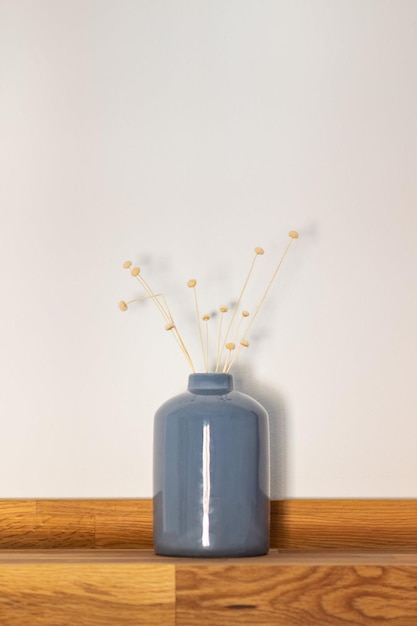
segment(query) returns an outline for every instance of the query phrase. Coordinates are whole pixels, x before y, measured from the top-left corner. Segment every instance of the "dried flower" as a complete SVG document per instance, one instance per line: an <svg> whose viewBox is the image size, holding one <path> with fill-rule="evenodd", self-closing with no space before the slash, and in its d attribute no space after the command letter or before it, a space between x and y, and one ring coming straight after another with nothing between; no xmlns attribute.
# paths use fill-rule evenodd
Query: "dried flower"
<svg viewBox="0 0 417 626"><path fill-rule="evenodd" d="M194 299L196 315L198 330L203 357L205 367L205 371L208 372L208 340L207 335L208 331L206 328L206 344L204 343L202 329L200 321L200 314L198 302L196 286L198 282L194 279L190 279L187 283L187 287L194 289Z"/></svg>
<svg viewBox="0 0 417 626"><path fill-rule="evenodd" d="M216 362L213 371L217 372L221 371L228 373L236 361L242 348L250 347L247 336L266 298L293 241L299 238L298 232L293 230L288 233L289 241L274 271L252 316L246 309L241 309L242 300L245 293L256 261L258 257L264 255L264 249L260 247L254 247L255 254L252 260L238 298L233 304L231 314L226 331L223 333L223 316L228 312L228 308L225 304L217 307L221 314L218 324L217 341L217 353ZM123 299L119 303L120 310L126 311L131 303L142 300L151 299L165 320L165 329L172 332L193 372L196 371L193 362L175 323L163 293L155 293L143 277L139 267L132 267L132 261L124 261L123 268L130 269L131 275L137 279L145 291L146 295L127 302ZM187 286L194 290L195 311L203 358L205 371L209 372L209 329L215 321L208 324L209 319L218 317L215 310L210 314L200 315L196 288L197 280L193 278L187 281ZM250 317L245 329L242 335L241 331L242 323ZM202 322L205 322L205 337L203 337ZM238 322L236 316L240 313ZM225 349L227 354L223 357ZM233 358L230 357L233 351Z"/></svg>
<svg viewBox="0 0 417 626"><path fill-rule="evenodd" d="M245 339L255 320L263 304L274 281L288 252L293 241L299 237L297 231L290 231L288 234L290 239L280 259L266 288L256 309L254 314L249 323L243 336L243 339Z"/></svg>
<svg viewBox="0 0 417 626"><path fill-rule="evenodd" d="M126 310L128 304L145 299L151 299L159 310L166 322L165 329L173 331L173 335L180 347L192 371L195 372L195 368L189 353L181 336L174 322L169 308L164 295L160 293L154 293L149 285L140 273L140 268L136 267L131 270L131 274L138 280L144 289L147 295L142 298L137 298L128 303L124 302L121 306L122 310ZM125 266L131 262L127 262L123 265Z"/></svg>
<svg viewBox="0 0 417 626"><path fill-rule="evenodd" d="M256 261L258 256L265 254L263 248L257 247L253 250L255 251L255 255L252 261L248 272L240 293L237 301L234 307L233 313L226 331L225 334L223 344L224 342L225 347L227 339L230 335L232 327L236 317L242 299L247 287L250 278ZM219 364L221 360L221 352L218 356L216 366L216 373L218 370Z"/></svg>

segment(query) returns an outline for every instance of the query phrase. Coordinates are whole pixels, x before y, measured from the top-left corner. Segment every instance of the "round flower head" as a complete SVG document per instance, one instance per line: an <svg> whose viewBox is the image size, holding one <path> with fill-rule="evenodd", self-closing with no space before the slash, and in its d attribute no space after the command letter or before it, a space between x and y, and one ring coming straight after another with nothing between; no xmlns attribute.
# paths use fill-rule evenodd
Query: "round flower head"
<svg viewBox="0 0 417 626"><path fill-rule="evenodd" d="M264 249L261 247L256 247L255 249L255 253L258 255L263 255L264 253Z"/></svg>
<svg viewBox="0 0 417 626"><path fill-rule="evenodd" d="M250 315L248 311L244 310L242 312L242 316L245 317L249 317L249 315Z"/></svg>
<svg viewBox="0 0 417 626"><path fill-rule="evenodd" d="M296 239L300 236L299 235L297 231L290 231L288 234L290 238L295 239Z"/></svg>
<svg viewBox="0 0 417 626"><path fill-rule="evenodd" d="M196 286L197 282L195 279L191 279L187 282L187 286L190 288L194 288Z"/></svg>
<svg viewBox="0 0 417 626"><path fill-rule="evenodd" d="M219 308L220 312L223 313L227 312L228 311L228 307L224 305L221 305Z"/></svg>
<svg viewBox="0 0 417 626"><path fill-rule="evenodd" d="M204 321L208 321L210 319L210 315L206 314L202 316L202 320Z"/></svg>
<svg viewBox="0 0 417 626"><path fill-rule="evenodd" d="M120 310L124 311L128 310L128 306L126 302L122 300L122 301L119 302L119 306Z"/></svg>
<svg viewBox="0 0 417 626"><path fill-rule="evenodd" d="M140 268L138 267L134 267L131 271L131 275L134 276L138 276L140 272Z"/></svg>
<svg viewBox="0 0 417 626"><path fill-rule="evenodd" d="M128 269L131 267L132 263L131 261L127 261L123 263L123 268Z"/></svg>
<svg viewBox="0 0 417 626"><path fill-rule="evenodd" d="M249 342L247 340L243 339L240 341L240 345L244 347L249 347Z"/></svg>
<svg viewBox="0 0 417 626"><path fill-rule="evenodd" d="M234 350L235 348L235 344L233 342L229 342L225 344L225 347L229 350Z"/></svg>

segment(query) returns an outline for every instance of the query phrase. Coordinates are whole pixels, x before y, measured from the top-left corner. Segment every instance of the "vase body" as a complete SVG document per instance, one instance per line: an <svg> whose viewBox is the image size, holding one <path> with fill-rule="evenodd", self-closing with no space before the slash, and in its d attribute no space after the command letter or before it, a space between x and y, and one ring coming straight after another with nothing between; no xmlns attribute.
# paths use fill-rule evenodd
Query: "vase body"
<svg viewBox="0 0 417 626"><path fill-rule="evenodd" d="M153 508L155 553L168 556L225 557L253 556L265 554L269 547L269 433L268 416L264 408L252 398L235 390L232 375L220 374L190 374L187 392L166 401L156 413L154 421L154 491Z"/></svg>

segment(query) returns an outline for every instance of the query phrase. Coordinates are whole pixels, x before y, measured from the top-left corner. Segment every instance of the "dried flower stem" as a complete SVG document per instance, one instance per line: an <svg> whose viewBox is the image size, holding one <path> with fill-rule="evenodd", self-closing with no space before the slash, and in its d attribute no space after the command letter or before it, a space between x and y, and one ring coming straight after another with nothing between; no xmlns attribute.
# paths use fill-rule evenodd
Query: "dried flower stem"
<svg viewBox="0 0 417 626"><path fill-rule="evenodd" d="M230 373L230 371L237 359L243 347L249 347L249 342L246 340L242 339L240 342L239 347L235 353L232 360L226 369L226 373Z"/></svg>
<svg viewBox="0 0 417 626"><path fill-rule="evenodd" d="M130 302L132 302L148 298L152 299L165 320L167 324L166 329L171 330L173 335L180 347L193 373L195 372L195 367L179 331L175 324L164 294L155 294L148 283L141 274L140 268L134 267L131 271L131 275L135 277L140 283L147 293L147 297L137 299ZM123 264L123 267L127 269L131 267L132 263L128 261ZM163 304L161 303L159 298L162 298Z"/></svg>
<svg viewBox="0 0 417 626"><path fill-rule="evenodd" d="M225 373L227 370L229 360L231 353L235 348L235 344L231 342L229 342L225 344L225 347L228 351L226 359L224 365L223 369L223 373Z"/></svg>
<svg viewBox="0 0 417 626"><path fill-rule="evenodd" d="M287 245L264 292L258 305L246 329L242 338L243 341L246 341L247 336L262 306L275 279L288 252L292 244L294 239L298 238L298 233L295 231L290 231L289 234L290 240Z"/></svg>
<svg viewBox="0 0 417 626"><path fill-rule="evenodd" d="M159 294L163 301L163 306L160 302L158 298L155 299L155 303L162 314L168 325L170 325L169 331L171 330L186 358L193 372L195 372L195 367L193 363L189 353L178 329L174 322L173 317L170 310L164 294ZM153 294L152 289L142 276L139 273L136 277L142 285L147 292L151 295Z"/></svg>
<svg viewBox="0 0 417 626"><path fill-rule="evenodd" d="M235 331L234 336L232 340L232 342L236 343L238 339L240 331L241 325L242 327L243 320L249 317L249 312L245 310L243 311L242 312L241 317Z"/></svg>
<svg viewBox="0 0 417 626"><path fill-rule="evenodd" d="M199 308L196 288L197 282L195 279L190 279L187 284L188 287L193 289L196 314L198 330L200 341L203 357L206 372L208 372L208 366L207 357L205 349L202 330L200 318L200 313Z"/></svg>
<svg viewBox="0 0 417 626"><path fill-rule="evenodd" d="M246 289L254 267L257 257L264 254L264 250L260 247L255 247L255 255L251 263L250 267L238 298L234 307L233 313L226 331L224 337L224 345L226 342L235 319L242 299Z"/></svg>
<svg viewBox="0 0 417 626"><path fill-rule="evenodd" d="M208 322L210 318L210 316L206 314L202 318L205 324L206 335L205 340L206 338L205 345L205 354L204 361L205 359L206 372L208 372L209 354L209 329Z"/></svg>
<svg viewBox="0 0 417 626"><path fill-rule="evenodd" d="M229 307L222 305L219 308L221 314L220 319L218 332L217 349L217 356L215 369L215 373L217 373L220 365L221 351L222 353L221 346L222 329L223 321L223 314L227 312Z"/></svg>
<svg viewBox="0 0 417 626"><path fill-rule="evenodd" d="M136 302L143 301L149 299L155 298L156 299L162 295L163 294L150 294L150 295L139 297L126 302L127 301L120 301L119 303L119 307L122 311L126 311L127 310L129 305Z"/></svg>
<svg viewBox="0 0 417 626"><path fill-rule="evenodd" d="M166 329L167 330L171 331L187 360L193 373L195 373L196 370L189 353L187 349L177 328L174 323L170 323L172 324L167 324Z"/></svg>
<svg viewBox="0 0 417 626"><path fill-rule="evenodd" d="M173 319L166 301L163 294L158 294L162 297L164 305L162 305L158 298L154 301L157 307L163 316L166 322L173 322ZM152 297L153 291L149 285L140 273L133 273L132 269L132 274L138 281L149 295ZM138 267L133 269L139 269Z"/></svg>

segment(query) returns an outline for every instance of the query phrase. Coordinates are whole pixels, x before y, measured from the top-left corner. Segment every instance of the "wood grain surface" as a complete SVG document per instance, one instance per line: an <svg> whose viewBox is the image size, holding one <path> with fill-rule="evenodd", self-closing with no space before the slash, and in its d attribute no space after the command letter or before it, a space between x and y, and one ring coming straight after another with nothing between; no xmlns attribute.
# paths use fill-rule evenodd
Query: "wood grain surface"
<svg viewBox="0 0 417 626"><path fill-rule="evenodd" d="M144 549L152 547L152 501L148 499L79 499L73 500L0 500L0 549L37 548L109 548ZM282 551L335 550L401 550L414 549L417 545L417 500L283 500L271 502L271 547Z"/></svg>
<svg viewBox="0 0 417 626"><path fill-rule="evenodd" d="M285 500L272 502L271 511L271 545L283 551L330 550L414 550L417 546L417 500L360 500L316 500Z"/></svg>
<svg viewBox="0 0 417 626"><path fill-rule="evenodd" d="M26 563L21 561L0 563L0 626L101 626L105 625L120 626L172 626L175 622L175 567L167 564L100 562L72 562L71 555L53 563L43 562Z"/></svg>
<svg viewBox="0 0 417 626"><path fill-rule="evenodd" d="M273 550L265 557L234 559L176 559L155 556L151 550L8 550L0 551L0 626L143 626L235 626L239 625L272 626L415 626L417 622L417 553L381 553L376 551L339 553L333 552L281 553Z"/></svg>
<svg viewBox="0 0 417 626"><path fill-rule="evenodd" d="M190 565L177 567L177 626L229 626L237 624L296 626L377 626L411 626L417 623L417 569L412 567L392 568L380 565L343 566L310 564L289 566L254 566L243 569L238 565L217 565L209 569Z"/></svg>

